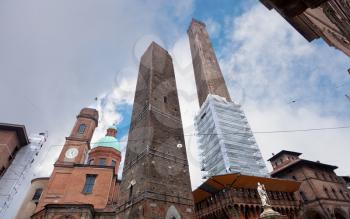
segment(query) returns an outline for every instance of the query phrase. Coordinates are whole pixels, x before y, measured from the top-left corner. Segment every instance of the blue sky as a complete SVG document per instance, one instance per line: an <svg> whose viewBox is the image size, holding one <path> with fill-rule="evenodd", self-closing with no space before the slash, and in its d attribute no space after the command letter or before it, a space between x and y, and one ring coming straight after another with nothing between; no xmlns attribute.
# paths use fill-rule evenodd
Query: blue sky
<svg viewBox="0 0 350 219"><path fill-rule="evenodd" d="M88 0L59 0L55 1L37 0L5 0L0 2L0 78L0 121L24 124L29 133L49 132L48 142L43 149L48 156L37 170L39 175L48 176L66 138L69 133L81 108L88 106L98 108L100 116L99 126L95 132L93 141L103 136L107 127L114 123L119 124L119 137L124 148L133 100L140 57L151 41L155 41L169 50L173 58L185 134L194 133L193 117L198 110L198 106L189 46L186 31L192 17L205 21L223 73L233 99L242 105L253 131L263 131L345 126L350 124L350 102L345 98L345 94L350 94L349 58L320 40L309 43L274 11L269 11L256 0L221 0L217 1L201 0L162 0L128 1L106 0L102 1ZM339 166L337 173L350 175L349 148L350 129L317 132L282 134L256 134L256 139L265 160L282 149L294 150L304 153L303 157ZM186 137L186 147L189 157L192 187L197 187L201 183L196 137Z"/></svg>

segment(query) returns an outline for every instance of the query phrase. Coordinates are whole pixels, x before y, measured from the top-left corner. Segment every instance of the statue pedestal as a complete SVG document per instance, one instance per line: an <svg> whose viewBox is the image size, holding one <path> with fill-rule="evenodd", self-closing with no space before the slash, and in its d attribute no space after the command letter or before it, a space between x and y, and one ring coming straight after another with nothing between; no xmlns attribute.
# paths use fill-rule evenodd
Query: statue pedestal
<svg viewBox="0 0 350 219"><path fill-rule="evenodd" d="M264 210L261 214L259 218L260 219L287 219L287 216L284 216L277 212L273 210L271 206L263 206Z"/></svg>

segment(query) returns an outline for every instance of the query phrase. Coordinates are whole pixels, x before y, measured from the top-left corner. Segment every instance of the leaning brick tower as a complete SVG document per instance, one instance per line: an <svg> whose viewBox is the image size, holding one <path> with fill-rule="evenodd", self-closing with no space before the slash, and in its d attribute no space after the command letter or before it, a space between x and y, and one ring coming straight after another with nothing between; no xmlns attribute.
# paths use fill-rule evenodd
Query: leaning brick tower
<svg viewBox="0 0 350 219"><path fill-rule="evenodd" d="M117 210L119 219L130 218L134 219L139 218L153 218L180 219L194 218L194 211L187 157L184 139L182 123L172 59L168 52L155 43L153 41L144 54L141 59L130 128L125 158L121 188L121 195Z"/></svg>

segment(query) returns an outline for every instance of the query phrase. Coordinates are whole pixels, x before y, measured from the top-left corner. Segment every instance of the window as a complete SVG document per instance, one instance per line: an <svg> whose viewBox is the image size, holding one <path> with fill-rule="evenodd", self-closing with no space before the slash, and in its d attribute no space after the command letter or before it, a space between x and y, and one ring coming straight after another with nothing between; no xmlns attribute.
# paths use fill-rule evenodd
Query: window
<svg viewBox="0 0 350 219"><path fill-rule="evenodd" d="M334 189L333 187L332 190L332 191L335 198L338 199L337 193Z"/></svg>
<svg viewBox="0 0 350 219"><path fill-rule="evenodd" d="M167 97L165 95L163 98L164 103L167 103Z"/></svg>
<svg viewBox="0 0 350 219"><path fill-rule="evenodd" d="M327 196L327 198L330 198L330 196L327 188L324 188L324 190Z"/></svg>
<svg viewBox="0 0 350 219"><path fill-rule="evenodd" d="M130 185L129 194L129 200L132 196L133 190L133 185Z"/></svg>
<svg viewBox="0 0 350 219"><path fill-rule="evenodd" d="M342 190L339 191L343 198L344 199L346 200L346 198Z"/></svg>
<svg viewBox="0 0 350 219"><path fill-rule="evenodd" d="M303 202L307 202L308 200L304 192L302 191L300 191L300 195L303 201Z"/></svg>
<svg viewBox="0 0 350 219"><path fill-rule="evenodd" d="M114 160L112 160L112 166L116 166L116 161Z"/></svg>
<svg viewBox="0 0 350 219"><path fill-rule="evenodd" d="M317 172L315 170L314 174L316 178L319 178L319 176Z"/></svg>
<svg viewBox="0 0 350 219"><path fill-rule="evenodd" d="M98 175L88 174L87 173L86 178L85 184L84 186L83 193L87 194L92 193L94 184L95 182L95 180L97 176Z"/></svg>
<svg viewBox="0 0 350 219"><path fill-rule="evenodd" d="M38 190L37 188L32 199L34 201L39 201L41 195L43 190L42 188L38 188Z"/></svg>
<svg viewBox="0 0 350 219"><path fill-rule="evenodd" d="M79 134L83 134L85 132L86 126L85 124L80 124L78 131Z"/></svg>
<svg viewBox="0 0 350 219"><path fill-rule="evenodd" d="M99 163L97 164L101 165L105 165L106 161L106 159L104 158L100 158L99 161Z"/></svg>

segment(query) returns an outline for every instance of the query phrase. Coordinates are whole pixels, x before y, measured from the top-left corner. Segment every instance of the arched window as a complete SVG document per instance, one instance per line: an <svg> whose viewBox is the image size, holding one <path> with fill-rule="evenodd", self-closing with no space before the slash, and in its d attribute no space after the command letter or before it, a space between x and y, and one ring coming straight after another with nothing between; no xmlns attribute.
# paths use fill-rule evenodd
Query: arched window
<svg viewBox="0 0 350 219"><path fill-rule="evenodd" d="M332 191L335 198L338 199L337 193L333 187L332 190Z"/></svg>
<svg viewBox="0 0 350 219"><path fill-rule="evenodd" d="M116 166L116 161L114 160L112 160L112 164L111 162L112 166Z"/></svg>
<svg viewBox="0 0 350 219"><path fill-rule="evenodd" d="M85 132L86 126L85 124L80 124L78 131L79 134L83 134Z"/></svg>
<svg viewBox="0 0 350 219"><path fill-rule="evenodd" d="M342 190L339 191L343 198L344 199L346 200L346 198Z"/></svg>
<svg viewBox="0 0 350 219"><path fill-rule="evenodd" d="M324 190L327 196L327 198L330 198L330 196L327 188L324 187Z"/></svg>

